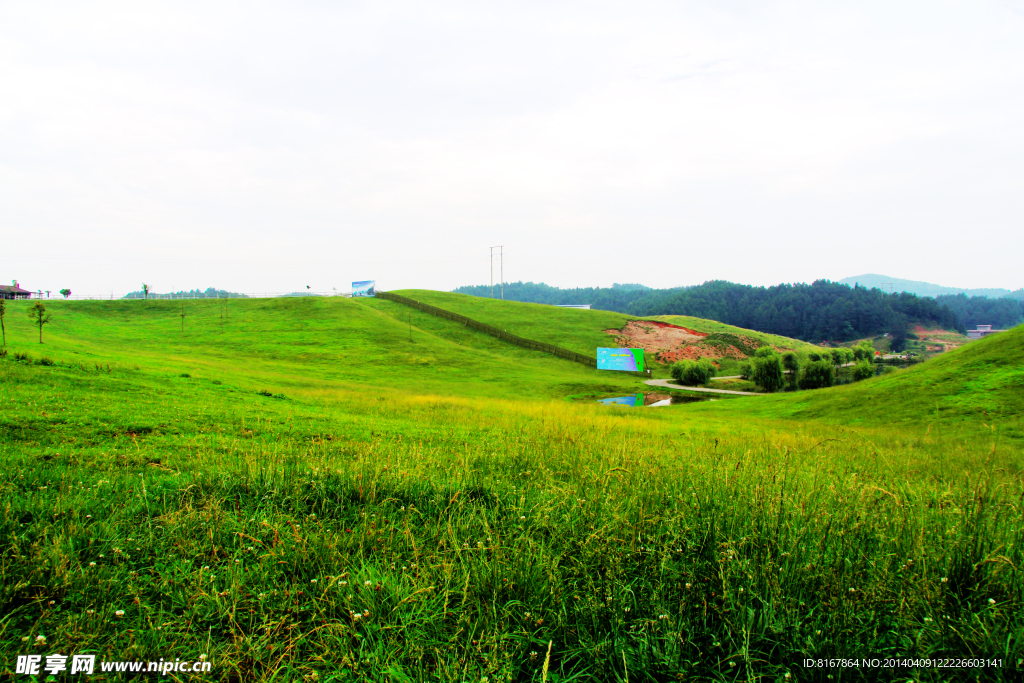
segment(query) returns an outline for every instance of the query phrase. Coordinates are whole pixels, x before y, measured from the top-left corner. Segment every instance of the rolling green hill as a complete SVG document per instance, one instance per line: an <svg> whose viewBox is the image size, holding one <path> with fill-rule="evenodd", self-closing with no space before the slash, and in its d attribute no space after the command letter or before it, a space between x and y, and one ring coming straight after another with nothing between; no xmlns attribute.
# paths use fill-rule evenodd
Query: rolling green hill
<svg viewBox="0 0 1024 683"><path fill-rule="evenodd" d="M639 381L514 347L456 324L384 300L304 299L232 300L222 323L223 302L186 302L183 331L180 302L53 302L41 345L20 301L7 307L8 354L0 360L0 640L7 672L16 653L94 653L104 660L209 659L209 681L444 681L804 680L806 658L987 656L1006 663L984 669L988 680L1014 680L1024 649L1024 554L1020 440L1005 437L1021 417L1022 329L976 342L912 369L850 387L649 409L563 400L569 393L639 390ZM606 336L595 312L489 303L468 315L530 337L583 349ZM949 671L915 665L899 672L901 679L949 681Z"/></svg>
<svg viewBox="0 0 1024 683"><path fill-rule="evenodd" d="M424 290L402 290L395 293L442 308L509 331L523 337L561 346L577 352L594 356L596 347L614 346L614 338L604 330L623 328L629 320L659 320L707 333L722 333L751 337L777 347L798 350L803 355L817 347L806 342L749 330L709 320L684 316L656 316L640 317L607 311L570 309L540 304L503 301L462 294ZM378 302L390 306L398 306L389 302Z"/></svg>
<svg viewBox="0 0 1024 683"><path fill-rule="evenodd" d="M1011 330L969 343L955 350L939 355L924 363L890 374L886 374L857 383L828 389L777 395L755 403L744 404L742 412L748 416L781 417L792 419L810 419L849 424L915 424L997 426L1008 437L1024 439L1024 325ZM723 406L723 410L735 410L737 406Z"/></svg>
<svg viewBox="0 0 1024 683"><path fill-rule="evenodd" d="M424 393L507 396L559 395L559 385L602 387L609 390L634 390L637 381L506 344L489 336L388 301L328 298L233 300L225 306L222 301L54 301L46 304L54 319L43 330L45 345L38 344L38 333L25 314L27 302L9 304L6 322L10 353L23 351L38 359L42 353L57 362L116 365L174 374L188 373L197 378L233 382L256 389L291 390L332 385L343 389L364 386L399 388Z"/></svg>

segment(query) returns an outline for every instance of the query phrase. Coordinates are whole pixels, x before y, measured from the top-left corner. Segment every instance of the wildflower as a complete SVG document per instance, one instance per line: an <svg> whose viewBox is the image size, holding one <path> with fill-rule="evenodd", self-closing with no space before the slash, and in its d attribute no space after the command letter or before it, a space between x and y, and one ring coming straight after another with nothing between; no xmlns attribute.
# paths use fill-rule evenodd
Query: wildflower
<svg viewBox="0 0 1024 683"><path fill-rule="evenodd" d="M688 582L688 583L685 584L685 588L690 589L692 588L692 584Z"/></svg>
<svg viewBox="0 0 1024 683"><path fill-rule="evenodd" d="M206 661L207 657L207 654L202 654L199 656L199 660L202 661Z"/></svg>
<svg viewBox="0 0 1024 683"><path fill-rule="evenodd" d="M991 606L992 605L996 604L996 602L993 598L989 598L988 602Z"/></svg>
<svg viewBox="0 0 1024 683"><path fill-rule="evenodd" d="M536 651L531 651L529 656L531 661L535 661L536 660L538 655Z"/></svg>
<svg viewBox="0 0 1024 683"><path fill-rule="evenodd" d="M744 591L743 587L739 588L739 593L743 593Z"/></svg>
<svg viewBox="0 0 1024 683"><path fill-rule="evenodd" d="M100 555L98 557L102 559L102 558L106 557L102 554L98 554Z"/></svg>
<svg viewBox="0 0 1024 683"><path fill-rule="evenodd" d="M115 612L115 616L119 618L123 617L125 613L123 610L118 610L116 611Z"/></svg>
<svg viewBox="0 0 1024 683"><path fill-rule="evenodd" d="M527 518L524 516L520 516L520 521L523 521Z"/></svg>
<svg viewBox="0 0 1024 683"><path fill-rule="evenodd" d="M855 589L854 588L850 588L849 591L850 593L854 593L855 591Z"/></svg>
<svg viewBox="0 0 1024 683"><path fill-rule="evenodd" d="M364 586L370 586L372 582L368 580L364 581Z"/></svg>
<svg viewBox="0 0 1024 683"><path fill-rule="evenodd" d="M91 609L90 609L85 612L89 615L91 615L95 614L95 610Z"/></svg>
<svg viewBox="0 0 1024 683"><path fill-rule="evenodd" d="M96 562L92 561L94 562L90 562L89 565L90 567L94 567L96 566Z"/></svg>
<svg viewBox="0 0 1024 683"><path fill-rule="evenodd" d="M942 577L941 580L942 583L946 583L948 582L948 578L946 577Z"/></svg>
<svg viewBox="0 0 1024 683"><path fill-rule="evenodd" d="M791 678L791 674L792 673L788 672L784 675L784 679L788 680Z"/></svg>
<svg viewBox="0 0 1024 683"><path fill-rule="evenodd" d="M44 645L46 644L46 637L43 635L38 635L35 640L37 644Z"/></svg>
<svg viewBox="0 0 1024 683"><path fill-rule="evenodd" d="M29 636L23 636L21 639L22 642L28 642L29 640Z"/></svg>
<svg viewBox="0 0 1024 683"><path fill-rule="evenodd" d="M312 579L314 580L311 580L311 584L317 584L317 580L316 579Z"/></svg>
<svg viewBox="0 0 1024 683"><path fill-rule="evenodd" d="M932 618L928 617L925 617L924 620L926 623L930 623L933 621Z"/></svg>
<svg viewBox="0 0 1024 683"><path fill-rule="evenodd" d="M348 584L348 582L346 581L341 581L340 580L339 585L344 586Z"/></svg>

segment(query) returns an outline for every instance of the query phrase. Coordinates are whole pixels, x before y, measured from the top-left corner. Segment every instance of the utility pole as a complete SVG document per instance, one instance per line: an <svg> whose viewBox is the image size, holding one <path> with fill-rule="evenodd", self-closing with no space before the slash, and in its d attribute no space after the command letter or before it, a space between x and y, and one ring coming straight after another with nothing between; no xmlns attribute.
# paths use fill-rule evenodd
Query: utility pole
<svg viewBox="0 0 1024 683"><path fill-rule="evenodd" d="M491 297L493 300L493 249L498 248L499 250L500 264L500 286L501 300L504 300L503 291L503 245L490 247L490 259L491 281Z"/></svg>

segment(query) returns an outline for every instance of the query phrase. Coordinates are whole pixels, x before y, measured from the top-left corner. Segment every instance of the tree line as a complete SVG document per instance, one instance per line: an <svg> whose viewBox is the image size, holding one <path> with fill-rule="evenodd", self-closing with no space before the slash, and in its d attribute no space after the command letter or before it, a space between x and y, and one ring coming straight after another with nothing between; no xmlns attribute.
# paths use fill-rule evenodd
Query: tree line
<svg viewBox="0 0 1024 683"><path fill-rule="evenodd" d="M845 341L888 333L899 339L905 339L911 322L919 322L962 332L967 329L953 309L933 298L904 293L885 293L876 288L853 287L825 280L810 283L782 284L771 287L758 287L722 281L712 281L696 286L657 290L637 285L614 285L610 288L588 288L562 289L539 283L505 283L505 299L550 304L591 304L593 308L639 316L658 315L685 315L709 319L744 328L809 341ZM460 287L455 292L481 296L490 296L489 286Z"/></svg>

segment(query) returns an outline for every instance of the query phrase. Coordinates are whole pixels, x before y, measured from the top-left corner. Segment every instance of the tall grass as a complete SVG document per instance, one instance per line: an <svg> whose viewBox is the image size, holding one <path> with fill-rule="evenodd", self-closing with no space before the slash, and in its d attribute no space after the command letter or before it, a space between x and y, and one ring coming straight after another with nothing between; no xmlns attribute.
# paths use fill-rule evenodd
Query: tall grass
<svg viewBox="0 0 1024 683"><path fill-rule="evenodd" d="M118 659L209 655L216 680L603 680L806 680L827 676L800 667L804 657L1002 657L1005 666L970 672L988 679L1013 680L1021 655L1021 452L976 426L858 427L746 417L709 409L628 410L576 404L343 390L331 385L296 387L283 402L205 380L125 369L98 372L64 366L44 367L0 360L0 475L3 595L0 644L8 668L16 652L95 652ZM948 680L965 672L902 670L914 680ZM880 672L847 670L842 677L875 681Z"/></svg>

